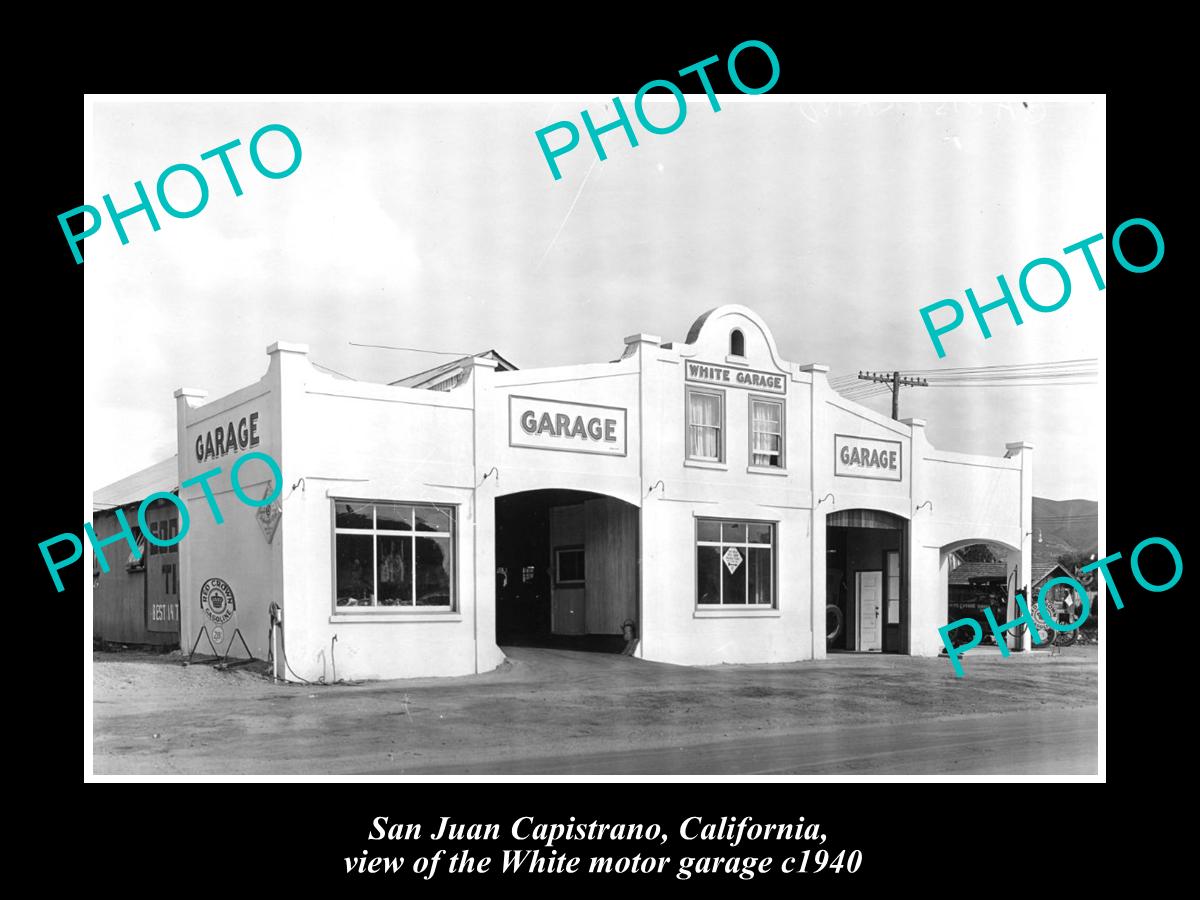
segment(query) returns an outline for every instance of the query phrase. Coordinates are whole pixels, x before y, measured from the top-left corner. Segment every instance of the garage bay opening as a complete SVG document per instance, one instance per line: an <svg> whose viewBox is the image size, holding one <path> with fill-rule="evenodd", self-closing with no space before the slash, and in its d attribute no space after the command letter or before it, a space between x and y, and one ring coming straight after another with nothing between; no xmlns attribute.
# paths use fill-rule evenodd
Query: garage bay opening
<svg viewBox="0 0 1200 900"><path fill-rule="evenodd" d="M898 516L872 509L848 509L829 514L826 520L827 647L830 651L907 652L907 618L908 590L906 542L907 522Z"/></svg>
<svg viewBox="0 0 1200 900"><path fill-rule="evenodd" d="M1009 561L1009 549L1001 545L982 542L958 547L946 553L947 577L947 622L973 618L978 623L983 635L980 644L994 646L996 642L985 615L985 610L991 609L996 622L1003 624L1008 621L1010 589L1017 590L1021 587L1014 585L1019 561L1019 554ZM965 625L950 632L949 637L955 647L968 643L974 635L973 629Z"/></svg>
<svg viewBox="0 0 1200 900"><path fill-rule="evenodd" d="M638 615L639 565L638 533L639 517L636 506L611 497L583 491L548 489L517 493L496 498L496 641L501 646L537 646L619 653L626 650L630 634L640 638Z"/></svg>

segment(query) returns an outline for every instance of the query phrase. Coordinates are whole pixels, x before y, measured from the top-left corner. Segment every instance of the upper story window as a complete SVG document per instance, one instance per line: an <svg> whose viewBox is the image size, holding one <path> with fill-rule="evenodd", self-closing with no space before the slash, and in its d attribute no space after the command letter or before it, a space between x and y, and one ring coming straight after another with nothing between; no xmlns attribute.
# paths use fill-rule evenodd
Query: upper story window
<svg viewBox="0 0 1200 900"><path fill-rule="evenodd" d="M335 602L338 610L364 607L394 611L405 607L448 611L454 609L456 583L454 560L456 533L456 509L450 506L334 500L335 582Z"/></svg>
<svg viewBox="0 0 1200 900"><path fill-rule="evenodd" d="M711 390L688 387L686 391L687 417L686 454L688 459L711 462L724 462L724 392L717 390Z"/></svg>
<svg viewBox="0 0 1200 900"><path fill-rule="evenodd" d="M745 357L745 342L743 332L739 329L733 329L730 334L730 348L729 352L731 356Z"/></svg>
<svg viewBox="0 0 1200 900"><path fill-rule="evenodd" d="M762 467L784 468L784 438L783 405L781 401L751 397L749 402L751 443L751 465Z"/></svg>

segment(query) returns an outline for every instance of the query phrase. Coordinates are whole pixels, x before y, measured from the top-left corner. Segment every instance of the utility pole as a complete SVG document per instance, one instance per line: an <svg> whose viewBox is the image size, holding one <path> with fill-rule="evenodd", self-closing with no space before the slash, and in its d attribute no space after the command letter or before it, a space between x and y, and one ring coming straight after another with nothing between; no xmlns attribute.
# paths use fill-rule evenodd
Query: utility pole
<svg viewBox="0 0 1200 900"><path fill-rule="evenodd" d="M859 379L873 382L890 383L892 391L892 419L899 421L899 390L901 386L928 386L928 382L923 378L911 376L902 376L899 371L888 373L864 372L860 370L858 374Z"/></svg>

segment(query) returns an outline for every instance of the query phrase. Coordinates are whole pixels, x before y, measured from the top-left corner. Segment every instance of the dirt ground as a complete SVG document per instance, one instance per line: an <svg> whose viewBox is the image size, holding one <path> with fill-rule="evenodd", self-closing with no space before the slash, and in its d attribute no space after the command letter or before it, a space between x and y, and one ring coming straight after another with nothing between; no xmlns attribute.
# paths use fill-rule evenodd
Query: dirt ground
<svg viewBox="0 0 1200 900"><path fill-rule="evenodd" d="M804 734L846 726L919 724L970 716L977 732L982 718L1027 711L1096 710L1098 679L1096 646L1066 648L1060 655L1038 652L1002 657L972 652L965 659L966 678L955 679L948 660L838 653L822 661L760 666L677 667L608 654L532 648L504 648L509 660L496 671L476 676L324 686L276 684L249 667L220 671L205 665L181 666L179 656L134 651L93 653L94 771L96 775L243 774L361 774L462 766L487 774L489 761L580 756Z"/></svg>

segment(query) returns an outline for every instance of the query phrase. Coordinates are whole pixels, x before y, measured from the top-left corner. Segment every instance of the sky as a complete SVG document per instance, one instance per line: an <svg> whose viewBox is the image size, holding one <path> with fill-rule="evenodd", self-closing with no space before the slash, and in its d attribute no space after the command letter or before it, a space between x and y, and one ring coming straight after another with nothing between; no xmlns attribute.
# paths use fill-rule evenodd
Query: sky
<svg viewBox="0 0 1200 900"><path fill-rule="evenodd" d="M721 96L715 113L703 94L687 96L687 116L676 132L653 136L635 122L637 148L618 129L603 136L608 158L599 162L580 121L584 108L598 125L615 117L606 98L488 99L377 98L352 102L128 100L95 98L85 146L85 203L101 208L107 192L118 210L136 205L135 180L153 197L158 175L171 164L188 163L203 171L211 193L206 208L189 219L170 218L157 203L159 232L139 213L124 220L130 243L122 246L109 219L85 244L87 477L93 490L175 453L175 388L202 388L214 399L263 377L267 345L281 340L308 344L312 362L359 380L389 382L451 357L353 346L377 344L465 354L493 348L521 368L607 361L621 356L624 336L641 332L681 341L698 315L720 304L743 303L764 317L785 360L831 365L831 377L870 370L927 370L1103 357L1105 292L1098 291L1078 253L1064 258L1061 249L1105 229L1105 114L1103 102L817 102L794 96ZM1099 498L1104 437L1098 385L1016 387L935 387L902 389L900 416L926 418L928 438L939 449L1003 457L1006 442L1025 440L1035 445L1035 495L1056 499ZM1040 256L1060 260L1072 278L1071 300L1053 313L1034 312L1020 300L1016 281L1024 265ZM251 165L247 147L258 128L276 122L293 129L302 147L301 165L287 178L265 179ZM918 310L944 298L956 298L967 312L964 324L943 338L947 355L938 359ZM580 127L581 145L557 159L564 177L553 179L534 134L564 118ZM1001 297L996 275L1004 274L1018 299L1023 325L1001 309L987 315L993 337L982 338L963 293L972 287L981 303ZM244 193L235 197L217 159L200 161L200 154L237 138L243 143L229 154ZM292 160L287 139L273 132L259 144L264 165L280 171ZM176 174L166 184L173 205L188 210L200 196L188 174ZM1044 266L1028 282L1035 298L1057 299L1062 286ZM646 104L651 120L667 124L676 113L674 99ZM890 394L864 404L890 416Z"/></svg>

